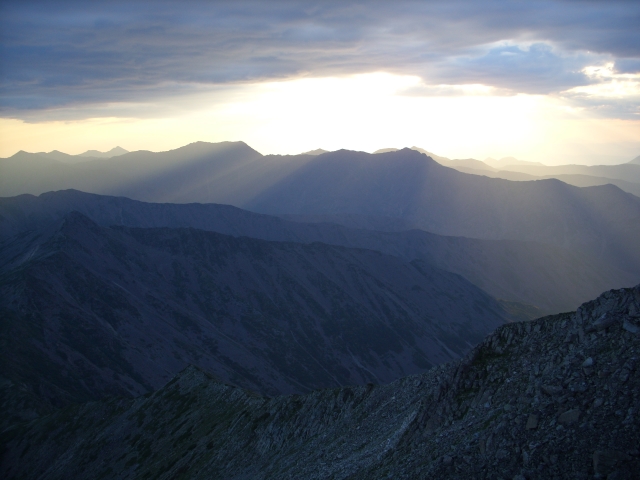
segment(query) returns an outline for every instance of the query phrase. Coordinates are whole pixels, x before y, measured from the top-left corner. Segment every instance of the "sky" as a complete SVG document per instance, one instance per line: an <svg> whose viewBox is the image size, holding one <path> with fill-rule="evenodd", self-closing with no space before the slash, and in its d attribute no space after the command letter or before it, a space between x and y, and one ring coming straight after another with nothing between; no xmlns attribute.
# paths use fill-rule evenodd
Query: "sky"
<svg viewBox="0 0 640 480"><path fill-rule="evenodd" d="M242 140L262 153L294 154L317 148L373 151L380 148L417 146L450 158L500 158L506 156L553 165L566 163L603 164L622 163L640 155L640 4L635 1L368 1L198 1L22 2L0 0L0 158L20 151L63 151L74 155L89 149L108 150L117 145L129 150L168 150L196 141Z"/></svg>

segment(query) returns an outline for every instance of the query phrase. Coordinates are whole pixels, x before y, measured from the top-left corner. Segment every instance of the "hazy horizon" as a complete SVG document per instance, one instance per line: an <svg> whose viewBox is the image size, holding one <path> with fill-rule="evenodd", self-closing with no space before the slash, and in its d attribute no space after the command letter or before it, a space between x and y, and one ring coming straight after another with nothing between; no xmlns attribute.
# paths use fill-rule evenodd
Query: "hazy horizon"
<svg viewBox="0 0 640 480"><path fill-rule="evenodd" d="M103 154L94 158L105 158L103 155L108 153L119 148L124 148L120 145L116 145L102 150L92 149L84 150L74 153L55 148L48 151L31 151L22 149L7 157L13 156L21 151L29 153L44 154L59 152L67 155L91 157L90 152L96 152ZM559 162L555 165L617 165L627 163L637 157L619 159L608 157L592 157L600 159L593 162L568 161L564 164ZM462 158L458 158L444 154L441 152L436 152L418 145L408 145L396 147L383 147L367 151L365 150L353 150L373 154L381 150L400 150L404 148L415 148L419 150L424 150L434 155L452 160L462 160ZM317 150L325 150L329 152L343 149L328 150L321 146L303 151L292 153L267 153L260 151L249 144L240 140L231 140L227 142L241 142L246 144L263 155L298 155L303 154ZM129 150L125 148L127 154L138 151L147 151L155 153L166 152L192 144L201 142L208 143L223 143L228 141L224 140L217 142L208 142L200 140L173 148L162 150L155 150L151 148L144 148L136 150ZM499 157L469 157L463 158L478 160L487 163L488 160L499 161L506 159L514 159L518 161L524 160L510 155ZM548 166L553 166L553 164L538 161L536 162ZM115 158L121 153L112 156L107 158Z"/></svg>

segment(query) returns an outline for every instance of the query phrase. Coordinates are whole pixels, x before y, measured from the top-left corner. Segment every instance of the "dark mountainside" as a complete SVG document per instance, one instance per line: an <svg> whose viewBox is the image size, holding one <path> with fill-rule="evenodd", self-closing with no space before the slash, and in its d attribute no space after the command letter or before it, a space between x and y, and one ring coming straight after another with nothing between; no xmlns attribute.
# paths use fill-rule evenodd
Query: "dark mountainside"
<svg viewBox="0 0 640 480"><path fill-rule="evenodd" d="M133 400L112 400L70 407L40 419L9 429L1 434L2 455L0 474L5 478L72 479L120 478L321 479L424 478L505 478L512 479L587 478L635 479L640 465L640 417L637 410L640 399L640 286L609 292L569 313L501 326L462 359L386 385L325 389L306 394L268 398L222 383L194 367L187 368L159 391Z"/></svg>
<svg viewBox="0 0 640 480"><path fill-rule="evenodd" d="M196 142L175 150L160 152L137 151L106 159L94 159L73 165L67 164L35 154L20 152L10 158L0 159L0 192L5 196L40 193L71 188L93 193L124 196L150 202L214 202L240 206L314 157L313 155L282 156L264 156L242 142L226 142L216 143Z"/></svg>
<svg viewBox="0 0 640 480"><path fill-rule="evenodd" d="M74 191L49 192L38 197L27 195L0 199L0 240L58 222L67 213L77 210L102 226L119 225L134 227L189 227L236 236L246 236L259 239L307 243L320 242L348 247L366 248L397 256L409 261L421 259L445 270L459 274L497 298L536 306L546 313L555 313L571 310L605 290L634 284L640 281L640 274L634 275L608 265L599 259L558 247L533 242L482 240L459 237L445 237L418 230L389 233L348 228L327 224L304 224L286 221L275 217L248 212L231 206L210 204L150 204L119 197L101 196ZM370 224L371 220L359 218L358 224ZM349 223L354 222L353 216L341 219Z"/></svg>
<svg viewBox="0 0 640 480"><path fill-rule="evenodd" d="M461 277L419 261L410 262L369 250L346 248L317 243L306 245L229 236L192 229L141 229L101 227L75 211L46 233L35 233L14 237L1 248L0 289L1 321L0 377L25 387L17 400L6 382L3 402L18 409L23 396L45 400L41 408L114 395L138 395L160 387L188 364L194 364L228 382L268 394L303 392L316 388L349 384L385 383L461 356L497 327L512 318L497 301ZM39 409L28 407L25 416L36 415Z"/></svg>
<svg viewBox="0 0 640 480"><path fill-rule="evenodd" d="M425 155L409 149L373 155L342 150L318 156L286 178L252 200L244 207L261 213L274 214L353 214L396 217L410 221L417 227L437 234L478 238L536 241L578 251L601 258L610 264L635 274L640 272L640 199L609 185L586 188L577 188L555 180L516 182L465 174L440 165Z"/></svg>

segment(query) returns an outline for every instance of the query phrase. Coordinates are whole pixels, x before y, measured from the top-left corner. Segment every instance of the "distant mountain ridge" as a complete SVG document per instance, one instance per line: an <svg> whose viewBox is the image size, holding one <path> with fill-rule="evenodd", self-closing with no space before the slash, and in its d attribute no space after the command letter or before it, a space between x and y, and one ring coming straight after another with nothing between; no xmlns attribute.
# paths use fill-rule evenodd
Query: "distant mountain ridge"
<svg viewBox="0 0 640 480"><path fill-rule="evenodd" d="M535 241L573 249L599 256L617 267L638 273L640 269L640 199L609 185L586 188L576 188L553 179L530 182L515 182L465 174L440 165L425 155L409 149L373 155L361 152L339 151L318 156L246 204L245 208L266 214L339 215L349 214L385 216L401 218L424 230L443 235L491 239L505 239Z"/></svg>
<svg viewBox="0 0 640 480"><path fill-rule="evenodd" d="M7 196L29 193L38 194L53 190L76 189L98 194L121 195L145 201L182 203L195 202L232 204L239 206L315 157L311 155L286 156L262 155L242 142L223 142L214 144L203 142L196 142L181 148L165 152L135 151L107 159L94 159L73 165L60 163L50 158L21 152L7 159L0 159L0 195Z"/></svg>
<svg viewBox="0 0 640 480"><path fill-rule="evenodd" d="M640 183L630 182L625 180L615 179L583 174L563 174L535 175L516 171L504 170L488 170L484 168L480 169L476 168L476 165L456 164L455 162L448 166L461 172L466 173L485 176L493 178L499 178L512 181L531 181L549 179L556 179L573 186L581 187L587 187L605 185L609 184L614 185L624 191L640 197Z"/></svg>
<svg viewBox="0 0 640 480"><path fill-rule="evenodd" d="M128 151L118 146L113 148L110 150L105 152L101 152L97 150L88 150L85 152L80 154L74 155L67 154L56 150L49 152L39 152L34 154L42 157L58 161L67 164L75 164L96 158L113 158L128 153ZM18 152L24 156L33 155L26 152Z"/></svg>
<svg viewBox="0 0 640 480"><path fill-rule="evenodd" d="M319 148L317 149L305 152L301 155L320 155L326 153L328 153L328 151L321 148Z"/></svg>
<svg viewBox="0 0 640 480"><path fill-rule="evenodd" d="M226 142L216 143L196 142L184 147L166 152L128 152L117 147L103 154L111 157L111 162L96 162L94 156L88 166L86 155L103 155L93 150L74 156L55 151L36 154L21 152L8 159L0 159L0 195L9 196L25 193L38 194L53 190L73 188L94 193L126 196L147 201L168 201L185 203L192 201L226 203L242 206L269 187L307 163L310 158L331 152L321 149L290 156L271 155L263 156L242 142ZM625 165L588 167L572 165L549 167L533 162L524 162L509 157L499 160L505 164L495 168L482 161L470 158L451 160L415 146L411 149L424 153L443 165L467 173L521 181L543 178L557 178L577 186L588 186L612 183L633 194L640 193L640 165L634 164L634 160ZM395 152L399 149L391 148L377 151Z"/></svg>
<svg viewBox="0 0 640 480"><path fill-rule="evenodd" d="M110 158L119 156L130 152L118 146L117 146L108 151L103 152L96 150L88 150L84 153L78 154L78 156L100 158Z"/></svg>
<svg viewBox="0 0 640 480"><path fill-rule="evenodd" d="M108 197L74 191L44 193L39 197L26 195L10 198L0 198L0 248L10 237L23 235L56 223L75 209L102 226L114 225L150 228L164 227L179 228L188 227L236 236L245 236L266 240L308 243L318 242L355 248L366 248L397 256L409 261L421 259L445 270L459 274L497 298L534 305L549 313L569 310L606 288L617 288L640 280L639 276L626 273L603 262L597 257L587 257L577 252L533 242L483 240L455 237L445 237L418 230L408 231L409 222L396 222L387 218L350 216L294 216L298 221L285 221L276 217L258 214L227 205L205 204L161 204L145 203L120 197ZM380 231L386 226L391 226L390 231Z"/></svg>
<svg viewBox="0 0 640 480"><path fill-rule="evenodd" d="M498 160L489 157L482 161L471 158L467 159L452 159L438 155L415 146L410 149L426 154L442 165L455 169L461 172L476 175L480 175L514 181L528 181L555 178L571 185L583 187L612 184L627 192L640 197L640 178L636 169L606 165L603 169L577 165L548 166L538 162L523 161L512 157L505 157ZM379 149L375 153L399 151L395 148ZM640 165L640 157L627 163ZM525 173L523 168L532 167L536 170L529 170Z"/></svg>
<svg viewBox="0 0 640 480"><path fill-rule="evenodd" d="M128 196L143 201L185 203L193 202L230 204L268 214L313 215L352 217L389 218L396 224L401 223L441 235L499 240L533 241L573 251L635 275L640 272L640 254L637 248L640 237L639 199L608 185L586 188L574 188L555 180L515 182L462 173L434 162L428 156L409 149L375 155L344 150L317 155L263 156L242 142L226 142L215 144L199 142L166 153L134 152L109 159L96 159L76 165L67 165L35 155L22 154L0 161L0 192L4 193L73 188L103 194ZM628 169L640 169L639 165L621 165Z"/></svg>
<svg viewBox="0 0 640 480"><path fill-rule="evenodd" d="M627 181L635 183L640 183L640 165L632 162L618 165L595 165L591 166L581 165L561 165L557 166L535 165L518 164L505 166L503 170L525 173L538 176L579 175L583 175Z"/></svg>

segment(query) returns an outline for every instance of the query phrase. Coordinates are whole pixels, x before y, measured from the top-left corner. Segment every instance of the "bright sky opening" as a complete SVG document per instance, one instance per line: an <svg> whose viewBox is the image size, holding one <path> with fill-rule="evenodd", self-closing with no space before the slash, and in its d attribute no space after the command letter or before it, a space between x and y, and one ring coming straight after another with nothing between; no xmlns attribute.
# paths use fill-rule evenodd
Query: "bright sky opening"
<svg viewBox="0 0 640 480"><path fill-rule="evenodd" d="M311 9L300 3L278 1L251 9L229 2L192 2L179 9L169 3L142 2L96 6L75 2L1 4L2 54L0 58L0 156L7 157L22 149L30 152L58 150L74 154L90 149L108 150L118 145L129 150L168 150L196 141L242 140L262 153L293 154L317 148L374 151L380 148L417 146L450 158L512 157L549 164L609 164L626 162L640 154L640 56L637 25L628 19L640 13L638 5L621 2L592 2L587 5L544 1L536 6L490 2L481 9L472 2L373 4L367 6L321 2Z"/></svg>

